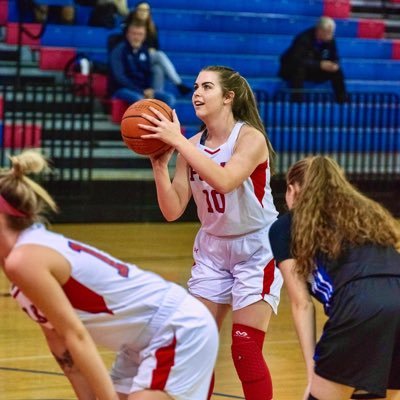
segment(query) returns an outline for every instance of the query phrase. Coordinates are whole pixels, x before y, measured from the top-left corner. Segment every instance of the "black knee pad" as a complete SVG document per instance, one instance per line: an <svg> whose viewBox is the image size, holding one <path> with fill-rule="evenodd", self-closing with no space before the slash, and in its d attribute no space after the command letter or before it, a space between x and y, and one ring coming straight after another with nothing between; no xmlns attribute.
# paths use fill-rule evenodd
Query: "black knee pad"
<svg viewBox="0 0 400 400"><path fill-rule="evenodd" d="M319 399L315 398L310 392L308 399L309 400L317 400Z"/></svg>

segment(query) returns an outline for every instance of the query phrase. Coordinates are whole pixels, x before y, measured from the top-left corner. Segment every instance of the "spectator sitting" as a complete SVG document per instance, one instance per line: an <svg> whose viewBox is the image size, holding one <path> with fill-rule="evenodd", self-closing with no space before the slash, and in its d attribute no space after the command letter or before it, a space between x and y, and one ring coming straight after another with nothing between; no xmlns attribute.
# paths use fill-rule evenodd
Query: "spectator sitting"
<svg viewBox="0 0 400 400"><path fill-rule="evenodd" d="M98 26L107 28L112 29L117 25L117 17L120 16L125 17L128 15L129 11L126 0L97 0L95 5L90 15L88 24L91 26Z"/></svg>
<svg viewBox="0 0 400 400"><path fill-rule="evenodd" d="M109 54L110 76L110 90L113 97L124 100L130 104L144 98L155 98L164 101L172 108L175 103L175 98L173 94L165 92L163 84L156 88L152 87L152 71L150 61L150 55L147 47L144 43L146 36L146 27L141 21L133 21L126 26L124 32L125 38L114 46Z"/></svg>
<svg viewBox="0 0 400 400"><path fill-rule="evenodd" d="M295 101L301 101L303 97L301 93L303 87L304 81L321 82L330 80L334 91L336 101L339 103L345 102L347 98L343 72L339 64L339 59L334 35L336 26L334 20L328 17L321 17L317 22L316 26L308 29L295 37L291 45L283 54L280 59L280 65L279 76L288 81L289 87L293 90L292 99Z"/></svg>
<svg viewBox="0 0 400 400"><path fill-rule="evenodd" d="M58 22L62 24L70 25L74 23L75 14L75 10L72 2L68 5L66 4L62 6L59 5L43 4L32 1L32 7L34 15L35 21L39 23L45 23L51 18Z"/></svg>
<svg viewBox="0 0 400 400"><path fill-rule="evenodd" d="M153 85L155 89L159 89L164 81L164 75L168 77L171 81L178 89L181 94L185 95L192 92L192 88L185 85L177 72L175 67L165 52L161 51L159 48L158 34L156 26L152 18L151 12L151 8L148 2L139 2L129 14L126 20L127 26L131 21L136 20L143 21L145 24L147 33L145 42L149 49L151 58L152 68L154 72L154 80Z"/></svg>

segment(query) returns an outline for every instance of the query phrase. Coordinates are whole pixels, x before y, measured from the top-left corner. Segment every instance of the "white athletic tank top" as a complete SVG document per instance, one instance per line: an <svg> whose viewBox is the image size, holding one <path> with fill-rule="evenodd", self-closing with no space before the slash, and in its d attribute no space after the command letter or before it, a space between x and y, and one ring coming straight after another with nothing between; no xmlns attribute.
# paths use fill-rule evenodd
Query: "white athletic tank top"
<svg viewBox="0 0 400 400"><path fill-rule="evenodd" d="M270 175L269 160L258 165L251 175L238 188L227 194L219 193L203 180L193 169L189 166L189 179L193 196L197 206L198 215L204 231L215 236L233 236L246 234L266 227L276 220L278 213L274 205L270 185ZM241 128L245 123L239 121L235 125L227 141L218 148L212 149L202 144L200 139L196 146L201 152L218 164L225 165L231 157Z"/></svg>
<svg viewBox="0 0 400 400"><path fill-rule="evenodd" d="M27 244L35 244L53 249L65 257L71 266L71 275L63 289L78 315L96 342L116 351L123 345L140 348L143 344L138 339L151 323L153 318L162 307L165 312L165 305L170 306L173 311L187 293L182 287L170 282L151 272L139 269L136 265L125 263L98 249L49 231L42 224L35 224L21 233L15 247ZM46 318L17 287L13 285L11 292L13 296L30 317L47 327L51 327Z"/></svg>

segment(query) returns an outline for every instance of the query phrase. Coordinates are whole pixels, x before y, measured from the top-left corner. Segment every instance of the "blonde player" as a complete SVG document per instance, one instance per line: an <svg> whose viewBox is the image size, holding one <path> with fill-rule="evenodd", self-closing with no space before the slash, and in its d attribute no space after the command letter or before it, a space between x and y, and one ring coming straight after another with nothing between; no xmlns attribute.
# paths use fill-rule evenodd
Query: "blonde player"
<svg viewBox="0 0 400 400"><path fill-rule="evenodd" d="M196 203L201 226L194 243L193 251L194 263L188 284L190 292L202 301L212 313L220 327L229 309L233 308L232 345L232 357L247 400L271 400L273 395L270 373L262 353L264 339L272 313L277 311L282 283L281 275L276 268L267 238L268 229L277 216L269 184L273 154L273 149L267 137L257 109L254 96L246 80L237 72L229 68L220 66L210 66L202 70L196 79L192 101L197 117L203 121L204 125L200 132L189 140L182 136L178 119L175 111L173 122L169 121L153 108L155 116L143 115L156 126L140 125L150 133L142 137L161 139L179 152L174 179L170 180L167 166L173 150L157 158L151 158L161 211L167 220L176 220L184 211L192 195Z"/></svg>
<svg viewBox="0 0 400 400"><path fill-rule="evenodd" d="M24 175L29 172L37 172L45 167L45 160L37 153L29 151L12 158L12 168L0 174L0 257L4 272L13 284L12 295L30 317L41 325L51 351L69 380L79 400L149 400L206 400L217 352L218 336L216 324L206 307L180 287L134 265L125 263L98 249L49 231L40 221L46 208L56 209L56 205L45 190ZM118 352L110 377L94 343L100 344Z"/></svg>

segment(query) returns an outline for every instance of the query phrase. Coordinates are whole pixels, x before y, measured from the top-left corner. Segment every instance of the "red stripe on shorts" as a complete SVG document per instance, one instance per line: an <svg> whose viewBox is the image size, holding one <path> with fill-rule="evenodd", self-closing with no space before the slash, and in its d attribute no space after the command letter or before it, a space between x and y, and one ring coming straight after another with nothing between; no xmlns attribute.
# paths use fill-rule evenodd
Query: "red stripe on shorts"
<svg viewBox="0 0 400 400"><path fill-rule="evenodd" d="M172 342L168 346L162 347L157 350L155 354L157 362L155 369L153 371L151 384L149 389L156 390L164 390L171 369L174 364L176 343L177 343L175 335Z"/></svg>
<svg viewBox="0 0 400 400"><path fill-rule="evenodd" d="M265 295L270 293L270 289L272 284L274 280L275 265L275 261L273 258L266 266L264 269L263 282L262 298Z"/></svg>

